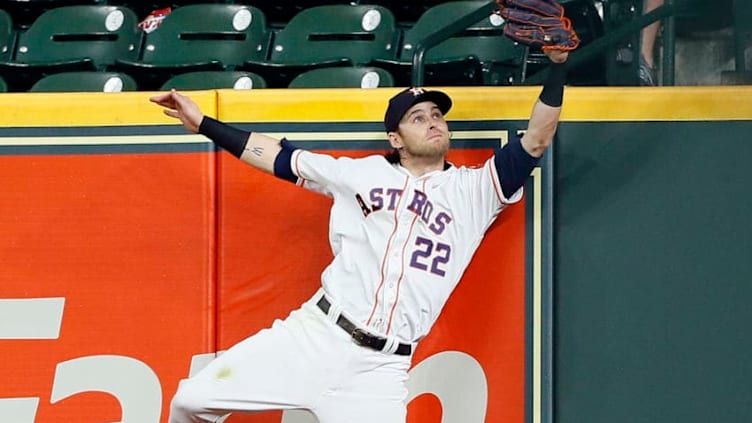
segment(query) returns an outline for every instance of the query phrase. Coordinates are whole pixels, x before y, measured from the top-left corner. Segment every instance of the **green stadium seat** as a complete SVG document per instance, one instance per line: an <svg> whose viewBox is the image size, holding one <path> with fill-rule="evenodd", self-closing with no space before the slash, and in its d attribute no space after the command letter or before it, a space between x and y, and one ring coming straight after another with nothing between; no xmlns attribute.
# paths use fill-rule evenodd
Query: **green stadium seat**
<svg viewBox="0 0 752 423"><path fill-rule="evenodd" d="M0 77L0 92L7 92L8 90L8 89L7 85L2 77Z"/></svg>
<svg viewBox="0 0 752 423"><path fill-rule="evenodd" d="M395 46L399 35L393 14L387 9L380 6L368 5L322 5L303 10L291 19L284 28L276 32L273 44L270 48L269 58L265 60L249 60L240 68L262 75L273 88L285 88L297 74L313 69L325 67L365 65L375 59L388 59L396 57Z"/></svg>
<svg viewBox="0 0 752 423"><path fill-rule="evenodd" d="M40 79L31 87L30 92L108 92L137 91L138 89L136 81L128 75L116 72L96 71L83 71L81 72L66 72L48 75Z"/></svg>
<svg viewBox="0 0 752 423"><path fill-rule="evenodd" d="M394 0L369 0L368 4L376 4L387 8L394 14L399 26L404 27L409 27L413 25L426 10L448 0L426 0L416 1Z"/></svg>
<svg viewBox="0 0 752 423"><path fill-rule="evenodd" d="M0 9L4 10L12 17L17 29L26 29L40 16L48 10L55 8L74 5L87 5L106 4L101 0L0 0Z"/></svg>
<svg viewBox="0 0 752 423"><path fill-rule="evenodd" d="M146 35L141 57L136 60L119 60L114 68L134 76L143 90L156 90L170 77L187 72L204 71L234 70L236 66L250 59L262 59L266 57L269 38L265 17L261 10L251 6L235 4L193 4L174 9L162 22L158 28Z"/></svg>
<svg viewBox="0 0 752 423"><path fill-rule="evenodd" d="M510 85L520 82L526 49L503 35L503 19L496 13L492 13L458 34L434 46L426 51L424 58L425 85ZM411 84L412 64L413 56L418 43L437 30L448 25L460 17L468 15L486 5L489 1L452 1L435 5L423 13L413 26L406 30L400 48L399 58L394 60L377 60L373 63L390 71L394 75L398 85L406 86Z"/></svg>
<svg viewBox="0 0 752 423"><path fill-rule="evenodd" d="M320 68L301 73L292 80L288 87L291 88L363 88L394 87L394 80L391 74L385 70L378 67L344 67Z"/></svg>
<svg viewBox="0 0 752 423"><path fill-rule="evenodd" d="M120 58L136 57L141 38L136 16L130 9L118 6L65 6L48 10L35 20L27 30L19 33L17 44L13 57L0 63L0 74L7 79L8 83L22 91L26 90L37 80L47 74L71 71L88 71L103 70Z"/></svg>
<svg viewBox="0 0 752 423"><path fill-rule="evenodd" d="M160 90L168 90L172 89L183 90L230 89L255 89L266 88L266 81L260 76L250 72L236 71L197 71L173 76L160 87Z"/></svg>
<svg viewBox="0 0 752 423"><path fill-rule="evenodd" d="M10 14L0 8L0 61L5 61L9 60L12 54L13 45L14 43L15 33L13 20Z"/></svg>
<svg viewBox="0 0 752 423"><path fill-rule="evenodd" d="M251 3L255 6L260 8L266 15L269 26L273 28L279 29L285 26L292 18L303 10L317 6L334 4L345 5L359 2L358 1L344 0L256 0Z"/></svg>
<svg viewBox="0 0 752 423"><path fill-rule="evenodd" d="M156 0L151 1L145 0L104 0L112 4L118 4L129 8L134 11L137 15L142 20L152 13L152 12L170 7L172 10L189 5L198 4L218 4L239 3L241 2L230 0L172 0L168 1Z"/></svg>

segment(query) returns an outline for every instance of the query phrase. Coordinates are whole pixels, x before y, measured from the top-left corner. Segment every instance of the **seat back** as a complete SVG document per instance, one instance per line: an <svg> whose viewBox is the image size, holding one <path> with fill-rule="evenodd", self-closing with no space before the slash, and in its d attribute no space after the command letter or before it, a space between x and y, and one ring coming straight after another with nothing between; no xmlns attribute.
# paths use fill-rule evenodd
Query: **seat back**
<svg viewBox="0 0 752 423"><path fill-rule="evenodd" d="M331 68L320 68L311 70L300 74L293 79L289 85L289 88L363 88L394 87L394 80L391 74L387 71L383 69L375 67L333 67Z"/></svg>
<svg viewBox="0 0 752 423"><path fill-rule="evenodd" d="M137 18L130 9L119 6L89 5L62 6L48 10L36 19L27 30L20 34L16 55L14 60L21 63L31 63L40 64L86 58L90 59L97 68L103 68L121 58L137 58L141 38Z"/></svg>
<svg viewBox="0 0 752 423"><path fill-rule="evenodd" d="M250 59L263 60L266 56L269 37L265 16L260 9L251 6L230 4L192 4L175 8L162 22L156 30L147 34L142 55L139 61L146 64L163 65L186 65L216 61L221 63L228 70Z"/></svg>
<svg viewBox="0 0 752 423"><path fill-rule="evenodd" d="M303 10L313 7L331 4L340 4L344 5L357 2L352 0L291 0L277 1L268 0L262 1L250 2L263 10L266 16L270 27L280 29L286 25L292 18Z"/></svg>
<svg viewBox="0 0 752 423"><path fill-rule="evenodd" d="M395 44L399 35L392 12L382 6L368 5L324 5L304 9L293 17L284 28L277 32L270 54L270 61L275 63L296 64L309 64L343 58L349 58L352 64L366 64L377 58L396 58Z"/></svg>
<svg viewBox="0 0 752 423"><path fill-rule="evenodd" d="M134 11L139 18L143 19L150 15L152 12L169 7L173 9L193 4L202 4L217 3L221 4L228 3L239 3L234 1L220 0L170 0L172 1L159 0L104 0L112 4L122 5L129 8ZM95 1L103 1L101 0L92 0ZM244 2L248 4L252 2Z"/></svg>
<svg viewBox="0 0 752 423"><path fill-rule="evenodd" d="M425 56L425 63L438 63L448 61L461 60L474 55L481 62L503 63L517 65L521 64L524 58L524 48L503 35L503 19L495 13L491 14L471 26L461 33L438 44L427 50ZM404 62L411 62L417 44L439 28L449 25L459 17L467 15L480 8L488 2L482 1L451 1L434 6L424 12L411 28L406 31L401 47L399 59Z"/></svg>
<svg viewBox="0 0 752 423"><path fill-rule="evenodd" d="M418 19L427 9L447 0L423 0L419 1L393 0L369 0L368 3L380 5L389 9L394 14L399 26L404 27L410 26L415 23ZM365 1L360 1L360 3L365 3Z"/></svg>
<svg viewBox="0 0 752 423"><path fill-rule="evenodd" d="M254 73L238 71L198 71L196 72L190 72L174 76L165 82L160 89L163 90L175 89L180 90L197 90L230 88L235 89L257 89L266 87L266 82L262 77Z"/></svg>
<svg viewBox="0 0 752 423"><path fill-rule="evenodd" d="M0 7L10 14L17 29L26 29L40 16L48 10L60 7L74 5L92 5L106 3L102 0L0 0Z"/></svg>
<svg viewBox="0 0 752 423"><path fill-rule="evenodd" d="M111 72L81 71L83 72L66 72L48 75L40 79L30 88L29 92L109 92L136 91L138 88L134 79L126 74Z"/></svg>
<svg viewBox="0 0 752 423"><path fill-rule="evenodd" d="M0 61L8 61L11 57L13 46L15 33L13 20L10 14L1 9L0 10Z"/></svg>

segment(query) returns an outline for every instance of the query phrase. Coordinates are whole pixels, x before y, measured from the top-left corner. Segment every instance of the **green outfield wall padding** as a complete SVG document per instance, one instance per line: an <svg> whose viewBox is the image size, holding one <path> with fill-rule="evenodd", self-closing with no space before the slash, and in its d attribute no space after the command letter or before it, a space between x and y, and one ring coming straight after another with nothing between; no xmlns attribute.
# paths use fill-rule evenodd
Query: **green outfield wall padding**
<svg viewBox="0 0 752 423"><path fill-rule="evenodd" d="M752 212L752 138L752 121L676 122L563 122L555 148L554 320L554 423L735 423L752 421L752 362L749 358L752 350Z"/></svg>

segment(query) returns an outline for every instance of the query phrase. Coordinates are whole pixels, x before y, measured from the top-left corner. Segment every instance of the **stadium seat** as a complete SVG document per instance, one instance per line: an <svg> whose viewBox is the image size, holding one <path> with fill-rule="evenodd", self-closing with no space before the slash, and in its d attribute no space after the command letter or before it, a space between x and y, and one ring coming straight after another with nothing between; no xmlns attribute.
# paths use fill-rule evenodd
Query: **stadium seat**
<svg viewBox="0 0 752 423"><path fill-rule="evenodd" d="M240 68L262 75L272 88L285 88L295 76L305 71L323 67L364 65L378 58L387 59L396 57L395 46L399 35L393 15L389 10L379 6L367 5L325 5L305 9L292 18L285 27L276 32L273 44L270 49L269 58L265 60L249 60Z"/></svg>
<svg viewBox="0 0 752 423"><path fill-rule="evenodd" d="M425 81L426 85L509 85L520 82L526 49L503 35L503 20L499 15L492 13L459 34L440 43L427 50L424 57ZM413 55L419 42L438 29L448 25L460 17L468 15L484 6L488 1L452 1L433 6L420 16L414 25L406 30L400 50L399 58L394 60L377 60L374 65L386 68L394 75L398 85L402 86L411 85L412 63Z"/></svg>
<svg viewBox="0 0 752 423"><path fill-rule="evenodd" d="M118 6L66 6L48 10L33 22L29 29L19 33L17 44L13 57L0 63L0 73L10 85L25 91L36 81L46 74L74 71L86 71L103 70L120 58L136 57L141 38L137 25L137 18L130 9Z"/></svg>
<svg viewBox="0 0 752 423"><path fill-rule="evenodd" d="M10 59L13 47L15 35L14 24L11 15L0 8L0 61L6 61Z"/></svg>
<svg viewBox="0 0 752 423"><path fill-rule="evenodd" d="M113 72L99 71L84 71L80 72L66 72L48 75L40 79L31 87L30 92L109 92L136 91L138 88L135 80L131 77L125 74Z"/></svg>
<svg viewBox="0 0 752 423"><path fill-rule="evenodd" d="M138 0L104 0L109 2L109 4L116 4L128 7L135 12L138 17L142 20L155 11L166 8L170 8L173 10L184 6L196 4L216 4L239 3L241 2L222 0L180 0L162 1L156 0L152 1Z"/></svg>
<svg viewBox="0 0 752 423"><path fill-rule="evenodd" d="M249 72L235 71L198 71L177 75L172 77L161 86L159 90L167 90L171 89L184 90L194 90L217 89L229 88L236 89L257 89L266 87L266 81L258 75Z"/></svg>
<svg viewBox="0 0 752 423"><path fill-rule="evenodd" d="M334 4L345 5L357 3L357 1L347 0L285 0L281 1L277 0L255 0L252 4L262 10L266 15L268 24L271 28L280 29L286 25L292 18L303 10L316 6L327 5L336 5Z"/></svg>
<svg viewBox="0 0 752 423"><path fill-rule="evenodd" d="M388 72L382 69L373 67L335 67L331 68L320 68L311 70L300 74L293 79L289 85L289 88L362 88L393 87L394 83L392 75Z"/></svg>
<svg viewBox="0 0 752 423"><path fill-rule="evenodd" d="M409 27L413 25L425 11L438 4L445 2L446 0L426 0L416 1L394 0L369 0L368 3L382 6L390 10L394 14L399 26L404 27Z"/></svg>
<svg viewBox="0 0 752 423"><path fill-rule="evenodd" d="M0 9L4 10L12 17L17 29L26 29L40 16L48 10L59 7L75 5L89 5L104 4L103 0L0 0Z"/></svg>
<svg viewBox="0 0 752 423"><path fill-rule="evenodd" d="M149 90L157 89L172 76L188 72L230 70L247 60L266 58L269 39L265 17L261 10L251 6L235 4L195 4L176 8L164 19L159 27L146 35L141 57L137 60L119 60L114 69L133 75L142 89Z"/></svg>
<svg viewBox="0 0 752 423"><path fill-rule="evenodd" d="M7 92L8 90L8 89L7 85L2 77L0 77L0 92Z"/></svg>

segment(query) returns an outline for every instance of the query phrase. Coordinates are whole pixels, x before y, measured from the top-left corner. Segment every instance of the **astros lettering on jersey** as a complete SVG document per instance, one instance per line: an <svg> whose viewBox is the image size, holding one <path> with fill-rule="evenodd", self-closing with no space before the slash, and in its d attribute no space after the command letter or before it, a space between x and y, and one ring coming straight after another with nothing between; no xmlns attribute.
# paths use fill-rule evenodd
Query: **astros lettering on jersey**
<svg viewBox="0 0 752 423"><path fill-rule="evenodd" d="M359 323L375 334L414 343L426 336L461 277L488 228L506 205L519 201L522 196L522 187L510 199L503 196L493 159L489 159L480 168L456 167L447 162L443 171L434 171L416 178L398 164L390 164L381 156L372 156L358 159L333 157L304 150L295 150L292 156L292 171L299 177L298 184L310 190L327 195L334 200L331 212L329 239L334 258L322 275L322 284L326 293L340 305L349 319Z"/></svg>

